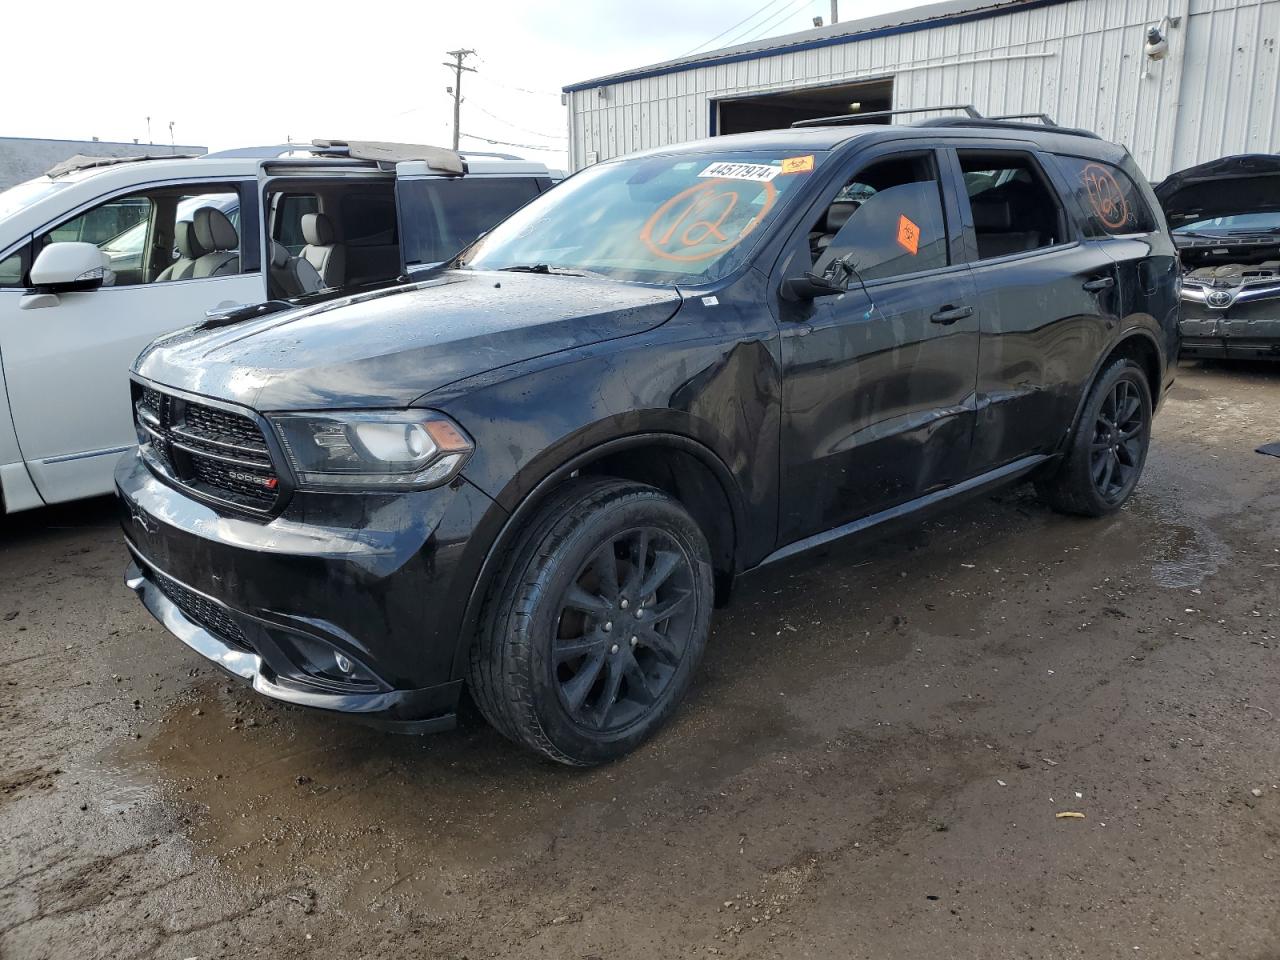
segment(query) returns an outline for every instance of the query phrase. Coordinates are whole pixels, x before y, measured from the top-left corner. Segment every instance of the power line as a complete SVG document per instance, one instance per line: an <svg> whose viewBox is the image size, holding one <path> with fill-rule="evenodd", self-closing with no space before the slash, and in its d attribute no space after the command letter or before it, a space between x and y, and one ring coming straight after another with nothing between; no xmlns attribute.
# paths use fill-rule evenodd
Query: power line
<svg viewBox="0 0 1280 960"><path fill-rule="evenodd" d="M734 24L711 39L700 44L681 56L688 56L714 43L718 40L749 21L754 19L770 7L774 6L779 2L783 2L783 0L769 0L764 5L748 16Z"/></svg>
<svg viewBox="0 0 1280 960"><path fill-rule="evenodd" d="M520 132L551 140L558 140L567 141L567 136L561 135L551 135L521 127L506 120L488 111L484 108L476 104L471 105L477 110L502 124Z"/></svg>
<svg viewBox="0 0 1280 960"><path fill-rule="evenodd" d="M542 90L536 90L508 84L494 79L488 75L477 75L486 82L505 89L532 95L545 96L560 97L561 93ZM486 58L480 57L480 63L487 63Z"/></svg>
<svg viewBox="0 0 1280 960"><path fill-rule="evenodd" d="M786 8L782 10L780 14L772 19L750 37L746 42L751 42L765 35L784 19L806 6L811 6L815 0L793 0L793 3ZM802 4L802 6L797 6L797 3Z"/></svg>
<svg viewBox="0 0 1280 960"><path fill-rule="evenodd" d="M555 146L537 145L509 142L465 133L461 135L464 139L469 139L478 140L487 144L512 147L547 152L553 152L560 153L566 149L562 146Z"/></svg>

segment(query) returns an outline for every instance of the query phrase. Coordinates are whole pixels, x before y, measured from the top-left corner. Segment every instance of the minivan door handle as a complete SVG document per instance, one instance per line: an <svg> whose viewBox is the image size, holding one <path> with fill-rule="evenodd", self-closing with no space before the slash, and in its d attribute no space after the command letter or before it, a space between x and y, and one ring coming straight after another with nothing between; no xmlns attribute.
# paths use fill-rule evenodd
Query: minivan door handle
<svg viewBox="0 0 1280 960"><path fill-rule="evenodd" d="M929 320L933 323L943 325L949 325L972 316L974 312L973 307L969 306L956 307L948 305L932 315Z"/></svg>
<svg viewBox="0 0 1280 960"><path fill-rule="evenodd" d="M1084 290L1090 292L1097 292L1110 289L1115 286L1115 280L1111 277L1104 277L1085 282L1083 285Z"/></svg>

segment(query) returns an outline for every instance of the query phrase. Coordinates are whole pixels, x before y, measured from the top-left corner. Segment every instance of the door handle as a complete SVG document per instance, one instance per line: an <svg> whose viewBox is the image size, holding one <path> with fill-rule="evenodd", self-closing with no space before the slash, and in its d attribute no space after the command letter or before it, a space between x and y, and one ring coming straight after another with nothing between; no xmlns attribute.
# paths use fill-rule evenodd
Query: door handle
<svg viewBox="0 0 1280 960"><path fill-rule="evenodd" d="M932 315L929 320L933 323L943 325L949 325L972 316L975 310L970 306L955 307L948 305Z"/></svg>
<svg viewBox="0 0 1280 960"><path fill-rule="evenodd" d="M1104 277L1085 282L1083 285L1084 290L1090 292L1097 292L1110 289L1115 286L1115 280L1111 277Z"/></svg>

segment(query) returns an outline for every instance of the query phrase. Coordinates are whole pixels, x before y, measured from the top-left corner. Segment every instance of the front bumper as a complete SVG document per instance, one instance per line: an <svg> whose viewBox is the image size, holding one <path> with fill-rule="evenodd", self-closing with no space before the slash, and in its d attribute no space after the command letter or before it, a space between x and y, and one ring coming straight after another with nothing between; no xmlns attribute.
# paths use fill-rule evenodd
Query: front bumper
<svg viewBox="0 0 1280 960"><path fill-rule="evenodd" d="M1268 305L1273 316L1233 316L1228 312L1210 316L1201 302L1183 300L1183 317L1178 324L1181 337L1181 356L1185 358L1222 359L1267 359L1280 360L1280 301L1271 301ZM1256 307L1250 303L1250 313L1255 312Z"/></svg>
<svg viewBox="0 0 1280 960"><path fill-rule="evenodd" d="M268 522L228 515L184 495L157 477L132 453L121 460L116 475L120 520L132 559L125 580L157 620L191 648L267 696L293 704L347 714L377 726L407 732L424 732L451 727L461 686L459 630L481 552L475 533L481 519L496 509L486 496L463 480L440 490L378 495L296 495L280 516Z"/></svg>

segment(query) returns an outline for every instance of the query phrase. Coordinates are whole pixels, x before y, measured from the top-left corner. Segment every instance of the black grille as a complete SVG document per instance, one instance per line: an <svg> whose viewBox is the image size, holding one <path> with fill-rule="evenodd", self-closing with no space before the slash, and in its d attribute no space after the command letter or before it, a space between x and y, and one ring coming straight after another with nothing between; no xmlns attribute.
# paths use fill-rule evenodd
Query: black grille
<svg viewBox="0 0 1280 960"><path fill-rule="evenodd" d="M166 476L180 484L209 497L257 512L268 512L276 506L281 495L279 478L266 440L256 421L249 416L192 401L135 383L134 388L135 417L144 451Z"/></svg>
<svg viewBox="0 0 1280 960"><path fill-rule="evenodd" d="M246 651L252 650L241 628L226 610L219 605L151 567L149 571L150 578L160 590L188 619L226 642Z"/></svg>

